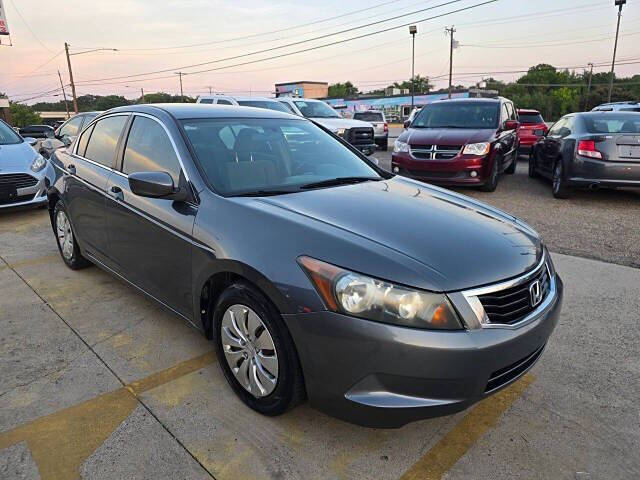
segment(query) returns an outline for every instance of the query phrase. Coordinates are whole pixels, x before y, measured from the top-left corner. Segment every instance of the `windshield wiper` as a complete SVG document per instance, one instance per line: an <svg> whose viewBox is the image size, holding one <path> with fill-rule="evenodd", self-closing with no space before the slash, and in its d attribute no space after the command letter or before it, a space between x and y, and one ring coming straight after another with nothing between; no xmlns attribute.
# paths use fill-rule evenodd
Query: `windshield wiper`
<svg viewBox="0 0 640 480"><path fill-rule="evenodd" d="M333 186L349 184L354 184L369 181L378 181L383 178L377 177L358 177L354 176L352 177L341 177L305 184L300 187L301 190L308 189L319 188L329 186Z"/></svg>

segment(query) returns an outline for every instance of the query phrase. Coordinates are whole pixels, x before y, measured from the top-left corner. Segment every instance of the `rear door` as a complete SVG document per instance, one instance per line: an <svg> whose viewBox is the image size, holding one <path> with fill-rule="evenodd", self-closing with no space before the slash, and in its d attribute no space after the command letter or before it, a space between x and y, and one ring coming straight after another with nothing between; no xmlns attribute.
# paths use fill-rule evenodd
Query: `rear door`
<svg viewBox="0 0 640 480"><path fill-rule="evenodd" d="M109 264L109 257L105 216L105 201L107 181L112 174L116 158L116 153L125 125L129 118L129 114L119 114L104 118L83 133L74 146L74 153L70 155L60 155L59 157L63 164L65 179L65 191L63 195L78 242L92 256L104 263Z"/></svg>
<svg viewBox="0 0 640 480"><path fill-rule="evenodd" d="M572 134L573 123L573 117L565 116L560 121L555 124L547 136L542 167L544 171L551 175L556 160L560 155L563 150L564 139Z"/></svg>
<svg viewBox="0 0 640 480"><path fill-rule="evenodd" d="M197 208L194 203L173 201L169 199L141 197L132 193L128 181L128 175L135 172L163 171L170 174L176 187L186 178L173 139L160 120L149 115L135 114L127 138L123 141L120 154L121 168L110 179L107 186L109 197L106 210L109 244L109 249L120 273L130 281L173 309L190 318L192 313L191 282L191 236Z"/></svg>

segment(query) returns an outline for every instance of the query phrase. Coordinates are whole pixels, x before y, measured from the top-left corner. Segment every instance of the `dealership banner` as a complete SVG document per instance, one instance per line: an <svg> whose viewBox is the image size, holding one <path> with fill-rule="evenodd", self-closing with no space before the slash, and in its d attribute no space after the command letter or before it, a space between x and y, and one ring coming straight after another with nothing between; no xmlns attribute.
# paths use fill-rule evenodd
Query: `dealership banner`
<svg viewBox="0 0 640 480"><path fill-rule="evenodd" d="M6 18L5 9L3 4L3 0L0 0L0 35L9 35L9 31L8 24Z"/></svg>

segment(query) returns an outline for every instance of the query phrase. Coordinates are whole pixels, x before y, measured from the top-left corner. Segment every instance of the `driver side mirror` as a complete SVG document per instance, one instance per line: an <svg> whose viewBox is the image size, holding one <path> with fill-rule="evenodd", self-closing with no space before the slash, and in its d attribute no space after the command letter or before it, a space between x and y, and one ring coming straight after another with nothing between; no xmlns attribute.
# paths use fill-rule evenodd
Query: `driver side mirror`
<svg viewBox="0 0 640 480"><path fill-rule="evenodd" d="M403 126L404 124L404 129L410 128L409 127L411 122L409 120L405 120L407 121L404 121Z"/></svg>
<svg viewBox="0 0 640 480"><path fill-rule="evenodd" d="M506 120L504 123L503 130L507 131L510 130L517 130L519 126L519 122L515 120Z"/></svg>
<svg viewBox="0 0 640 480"><path fill-rule="evenodd" d="M53 130L46 130L45 135L46 138L50 139L55 138L55 131Z"/></svg>
<svg viewBox="0 0 640 480"><path fill-rule="evenodd" d="M186 184L180 188L176 189L174 185L172 177L166 172L135 172L128 175L129 186L132 193L139 196L153 198L168 198L175 201L186 201L190 199Z"/></svg>
<svg viewBox="0 0 640 480"><path fill-rule="evenodd" d="M60 139L64 146L68 148L69 147L72 145L73 141L68 135L63 135Z"/></svg>

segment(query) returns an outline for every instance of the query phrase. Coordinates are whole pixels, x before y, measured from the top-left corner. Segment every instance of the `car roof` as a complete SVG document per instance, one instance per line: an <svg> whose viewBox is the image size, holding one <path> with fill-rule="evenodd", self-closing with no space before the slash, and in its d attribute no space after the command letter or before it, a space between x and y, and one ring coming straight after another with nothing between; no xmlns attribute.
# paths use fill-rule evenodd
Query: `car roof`
<svg viewBox="0 0 640 480"><path fill-rule="evenodd" d="M368 113L384 113L380 110L370 109L364 111L354 112L354 116L355 114Z"/></svg>
<svg viewBox="0 0 640 480"><path fill-rule="evenodd" d="M591 111L587 112L579 112L570 115L574 116L573 115L581 117L600 117L605 118L610 117L613 113L617 116L636 118L640 117L640 112L624 111Z"/></svg>
<svg viewBox="0 0 640 480"><path fill-rule="evenodd" d="M518 114L519 113L528 114L539 114L541 113L537 110L533 109L517 109Z"/></svg>
<svg viewBox="0 0 640 480"><path fill-rule="evenodd" d="M236 96L232 97L229 97L234 99L237 101L250 101L252 100L257 101L265 101L274 102L277 100L274 98L263 97L249 96Z"/></svg>
<svg viewBox="0 0 640 480"><path fill-rule="evenodd" d="M195 103L166 103L164 104L145 104L117 107L108 111L108 113L127 112L153 114L160 110L165 112L177 119L208 118L263 118L286 119L296 119L300 120L300 117L280 111L239 106Z"/></svg>

